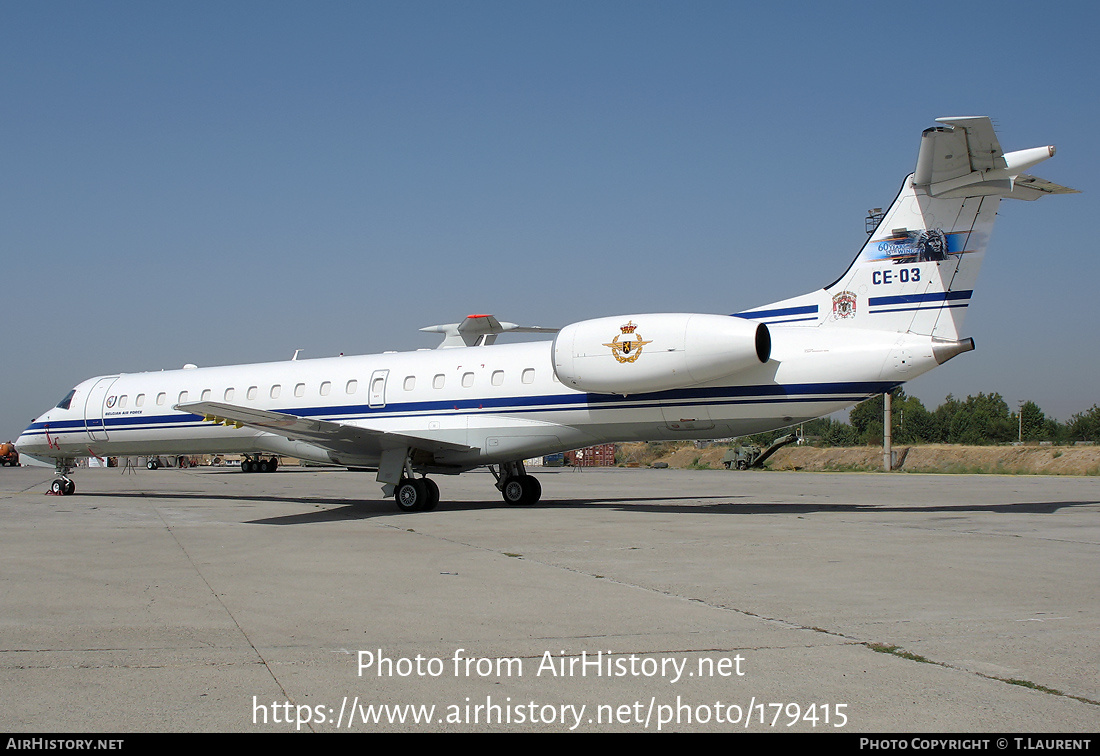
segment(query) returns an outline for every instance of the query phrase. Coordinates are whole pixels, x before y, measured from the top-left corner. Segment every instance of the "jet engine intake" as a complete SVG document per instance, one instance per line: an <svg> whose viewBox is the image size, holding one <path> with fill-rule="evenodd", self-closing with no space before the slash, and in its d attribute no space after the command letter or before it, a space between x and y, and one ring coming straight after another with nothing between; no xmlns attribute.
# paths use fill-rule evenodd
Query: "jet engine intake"
<svg viewBox="0 0 1100 756"><path fill-rule="evenodd" d="M737 317L709 314L664 313L609 317L583 321L564 327L553 341L554 371L564 385L589 392L627 395L686 387L726 377L743 370L766 363L770 359L771 337L766 325Z"/></svg>

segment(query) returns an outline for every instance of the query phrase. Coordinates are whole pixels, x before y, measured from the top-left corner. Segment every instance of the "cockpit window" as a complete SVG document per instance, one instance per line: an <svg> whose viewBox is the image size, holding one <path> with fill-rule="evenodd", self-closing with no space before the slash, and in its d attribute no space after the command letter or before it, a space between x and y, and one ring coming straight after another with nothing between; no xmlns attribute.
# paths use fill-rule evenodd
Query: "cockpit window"
<svg viewBox="0 0 1100 756"><path fill-rule="evenodd" d="M75 394L75 387L55 406L58 408L69 410L71 402Z"/></svg>

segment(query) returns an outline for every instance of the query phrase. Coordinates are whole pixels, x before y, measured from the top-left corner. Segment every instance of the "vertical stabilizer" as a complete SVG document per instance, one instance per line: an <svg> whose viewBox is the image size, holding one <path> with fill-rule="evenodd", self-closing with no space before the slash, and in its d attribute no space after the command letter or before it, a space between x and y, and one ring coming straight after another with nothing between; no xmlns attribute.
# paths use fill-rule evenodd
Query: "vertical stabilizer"
<svg viewBox="0 0 1100 756"><path fill-rule="evenodd" d="M932 197L918 187L910 175L896 199L862 249L854 264L836 283L826 289L829 311L822 323L926 335L949 340L958 340L993 226L1000 199L997 195L944 199Z"/></svg>
<svg viewBox="0 0 1100 756"><path fill-rule="evenodd" d="M1075 191L1022 172L1054 155L1054 146L1003 153L989 117L938 118L940 125L923 132L915 172L905 179L898 196L869 237L851 266L836 282L822 290L737 315L779 325L865 329L930 336L945 343L958 343L1001 198L1032 200L1047 194L1071 193Z"/></svg>

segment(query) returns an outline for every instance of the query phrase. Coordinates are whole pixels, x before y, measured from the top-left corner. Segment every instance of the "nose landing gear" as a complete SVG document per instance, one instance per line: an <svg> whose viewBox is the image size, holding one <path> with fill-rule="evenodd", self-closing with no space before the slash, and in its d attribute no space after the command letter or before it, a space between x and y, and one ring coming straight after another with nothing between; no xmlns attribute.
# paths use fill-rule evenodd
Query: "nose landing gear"
<svg viewBox="0 0 1100 756"><path fill-rule="evenodd" d="M57 459L55 463L55 472L57 477L51 484L48 495L60 495L64 496L71 495L75 492L75 484L68 476L73 471L72 460L64 459Z"/></svg>
<svg viewBox="0 0 1100 756"><path fill-rule="evenodd" d="M51 485L48 495L72 495L75 491L75 483L67 477L61 476L54 480Z"/></svg>

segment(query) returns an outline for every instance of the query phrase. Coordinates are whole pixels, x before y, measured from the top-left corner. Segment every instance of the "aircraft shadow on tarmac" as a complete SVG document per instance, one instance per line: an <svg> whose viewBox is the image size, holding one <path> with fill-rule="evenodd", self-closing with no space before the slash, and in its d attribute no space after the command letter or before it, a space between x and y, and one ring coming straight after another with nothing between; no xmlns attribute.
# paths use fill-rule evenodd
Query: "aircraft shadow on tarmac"
<svg viewBox="0 0 1100 756"><path fill-rule="evenodd" d="M545 500L526 508L539 509L600 508L635 513L725 514L730 515L839 513L939 513L960 515L975 513L1051 514L1068 507L1096 505L1096 501L1029 502L981 505L968 503L955 505L923 506L902 505L898 506L825 504L745 503L729 502L730 496L699 497L693 496L680 499L694 504L679 504L673 499L664 496L657 504L653 498L619 499ZM394 511L391 503L387 500L380 502L351 502L329 509L248 521L252 524L284 525L396 515L414 516L418 513L403 514ZM483 502L451 502L441 505L437 512L502 509L500 502L490 500ZM710 503L704 503L708 499L718 499Z"/></svg>
<svg viewBox="0 0 1100 756"><path fill-rule="evenodd" d="M936 505L886 504L777 503L731 501L744 496L735 495L594 498L576 499L545 499L536 504L523 507L508 507L496 498L479 501L445 501L432 513L403 513L396 511L391 499L353 500L330 497L306 497L270 494L232 495L212 495L207 492L86 492L83 497L128 498L168 500L212 500L275 505L300 504L317 507L311 511L244 521L249 524L286 525L398 516L407 518L444 514L449 511L516 509L546 509L599 508L635 513L725 514L732 515L842 513L937 513L951 515L982 513L1028 514L1053 514L1064 508L1097 505L1098 501L1070 501L995 503L984 504L969 502Z"/></svg>

